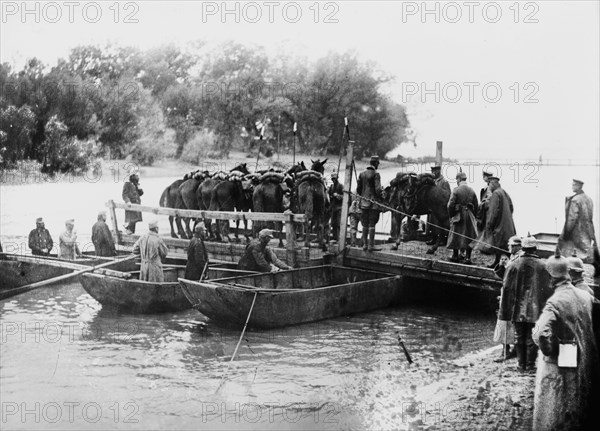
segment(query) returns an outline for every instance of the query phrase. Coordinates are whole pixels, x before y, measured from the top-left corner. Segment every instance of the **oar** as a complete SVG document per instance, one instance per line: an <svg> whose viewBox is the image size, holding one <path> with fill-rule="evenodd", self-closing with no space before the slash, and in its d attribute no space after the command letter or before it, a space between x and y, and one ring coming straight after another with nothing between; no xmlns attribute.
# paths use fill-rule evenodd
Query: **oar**
<svg viewBox="0 0 600 431"><path fill-rule="evenodd" d="M138 255L133 255L126 258L118 260L115 260L87 268L75 271L71 273L34 283L0 292L0 299L3 299L35 289L52 283L69 279L78 275L118 263L135 259Z"/></svg>

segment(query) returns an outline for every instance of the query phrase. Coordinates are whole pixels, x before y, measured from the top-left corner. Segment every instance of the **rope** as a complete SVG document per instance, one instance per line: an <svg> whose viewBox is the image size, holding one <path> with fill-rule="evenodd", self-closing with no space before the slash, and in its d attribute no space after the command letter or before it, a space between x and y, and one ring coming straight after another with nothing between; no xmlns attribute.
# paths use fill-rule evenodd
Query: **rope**
<svg viewBox="0 0 600 431"><path fill-rule="evenodd" d="M258 292L255 292L251 306L245 323L244 327L232 356L225 371L225 375L215 393L217 394L225 382L227 378L226 376L228 372L232 362L233 362L238 350L246 330L255 302Z"/></svg>
<svg viewBox="0 0 600 431"><path fill-rule="evenodd" d="M386 205L368 198L359 195L350 191L343 190L350 195L370 202L388 210L402 215L408 217L412 217L412 215L390 207ZM487 245L492 248L505 253L509 253L509 251L492 245L483 241L478 240L456 232L452 232L455 235L461 236L465 238L470 239L475 242L481 243ZM438 225L432 223L428 223L430 225L447 232L451 232L450 230Z"/></svg>

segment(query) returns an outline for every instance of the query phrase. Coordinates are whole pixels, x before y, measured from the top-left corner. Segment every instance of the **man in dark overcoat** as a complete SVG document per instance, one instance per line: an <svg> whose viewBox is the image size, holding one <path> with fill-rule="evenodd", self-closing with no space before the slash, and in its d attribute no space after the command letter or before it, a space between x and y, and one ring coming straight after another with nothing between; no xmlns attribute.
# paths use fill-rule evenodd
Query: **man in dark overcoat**
<svg viewBox="0 0 600 431"><path fill-rule="evenodd" d="M49 232L45 227L45 224L42 217L36 218L36 228L29 233L28 242L29 247L32 251L33 255L47 256L52 249L53 245L53 241Z"/></svg>
<svg viewBox="0 0 600 431"><path fill-rule="evenodd" d="M515 331L515 346L519 369L522 371L534 369L537 355L537 348L532 338L532 330L547 300L551 294L550 281L550 276L543 261L535 254L537 249L537 242L534 237L529 236L522 239L522 253L515 260L508 264L504 277L501 295L498 319L504 321L512 321Z"/></svg>
<svg viewBox="0 0 600 431"><path fill-rule="evenodd" d="M191 240L188 248L187 257L187 261L185 273L185 278L189 280L199 281L204 273L206 272L205 269L208 264L208 254L203 239L206 230L203 223L198 223L194 229L194 236Z"/></svg>
<svg viewBox="0 0 600 431"><path fill-rule="evenodd" d="M361 197L367 199L361 199L359 205L361 209L361 223L363 227L362 234L363 250L376 251L381 250L374 247L375 231L375 226L379 220L380 212L380 206L375 202L381 198L383 190L379 173L376 171L379 165L379 156L375 155L370 157L370 164L359 176L357 183L357 189L356 193Z"/></svg>
<svg viewBox="0 0 600 431"><path fill-rule="evenodd" d="M98 214L97 221L92 228L92 240L97 256L103 256L108 257L116 255L116 251L114 241L109 228L106 222L106 212L103 211Z"/></svg>
<svg viewBox="0 0 600 431"><path fill-rule="evenodd" d="M129 176L129 180L124 183L122 194L122 197L125 203L136 204L141 204L141 197L144 193L139 184L139 176L135 173ZM142 213L137 211L129 211L125 210L125 226L127 235L135 233L135 227L137 222L142 221Z"/></svg>
<svg viewBox="0 0 600 431"><path fill-rule="evenodd" d="M461 171L456 175L457 186L452 192L448 204L448 211L450 218L450 232L448 236L447 248L453 250L453 254L449 261L455 262L459 262L459 251L465 251L465 258L463 263L470 265L472 250L470 246L471 242L477 238L477 231L476 222L474 214L478 206L478 202L477 197L473 189L467 185L467 175Z"/></svg>

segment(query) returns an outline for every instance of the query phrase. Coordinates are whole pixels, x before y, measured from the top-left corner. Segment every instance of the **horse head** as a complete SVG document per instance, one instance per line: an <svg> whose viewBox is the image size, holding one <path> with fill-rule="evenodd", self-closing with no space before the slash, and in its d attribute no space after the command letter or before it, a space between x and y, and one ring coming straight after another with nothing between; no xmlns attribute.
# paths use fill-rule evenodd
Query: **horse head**
<svg viewBox="0 0 600 431"><path fill-rule="evenodd" d="M238 171L244 174L244 175L248 175L250 172L247 167L247 165L246 163L242 163L230 170L230 172L237 171Z"/></svg>
<svg viewBox="0 0 600 431"><path fill-rule="evenodd" d="M311 169L311 170L324 174L325 167L324 166L328 159L329 158L325 158L322 162L318 158L316 161L311 159L312 164Z"/></svg>

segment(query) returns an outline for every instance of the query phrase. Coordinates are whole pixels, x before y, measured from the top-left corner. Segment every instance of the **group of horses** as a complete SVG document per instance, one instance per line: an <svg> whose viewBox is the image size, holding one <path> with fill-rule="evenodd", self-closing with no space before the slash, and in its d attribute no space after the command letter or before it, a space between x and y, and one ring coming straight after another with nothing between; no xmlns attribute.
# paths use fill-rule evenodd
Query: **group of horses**
<svg viewBox="0 0 600 431"><path fill-rule="evenodd" d="M286 210L306 215L306 223L303 227L303 235L308 246L311 231L315 231L320 248L326 250L325 228L329 219L330 203L323 177L326 159L313 161L310 170L301 161L285 171L269 170L250 173L245 162L226 172L221 171L211 174L207 171L194 171L175 181L164 190L160 199L160 207L206 211L225 211L282 213ZM382 211L392 210L392 238L399 242L401 234L400 228L403 218L412 215L428 215L433 243L430 251L434 251L445 242L445 233L449 228L449 217L446 205L450 197L448 191L435 185L435 176L429 173L398 173L381 195ZM210 240L230 242L229 220L218 220L214 230L211 219L205 217L204 221ZM187 217L169 216L172 238L192 238L190 224L192 219ZM268 227L282 232L282 223L253 221L252 235L256 236L258 230ZM239 241L239 220L236 220L235 241ZM248 222L244 219L244 235L249 238ZM283 247L283 235L279 234L279 246ZM194 226L201 219L194 219ZM285 191L289 191L287 200Z"/></svg>
<svg viewBox="0 0 600 431"><path fill-rule="evenodd" d="M282 213L288 209L295 213L305 214L306 218L304 233L308 242L311 228L316 229L319 243L325 250L324 227L328 219L329 201L323 177L326 159L322 160L313 160L309 171L303 162L297 163L285 171L269 170L250 173L246 163L240 164L227 172L220 171L212 174L207 171L194 171L175 181L163 191L159 203L161 207L190 210L209 211L265 212ZM214 229L211 221L208 217L203 220L210 240L230 242L229 220L218 220ZM169 216L172 238L192 238L192 233L189 217ZM282 231L282 223L263 222L253 221L252 234L256 236L258 230L267 227ZM239 220L236 220L235 240L239 242ZM244 218L244 235L249 238L248 223ZM282 234L279 234L279 247L283 246ZM194 227L202 219L194 219ZM289 200L284 198L289 190ZM176 233L173 221L177 229Z"/></svg>

